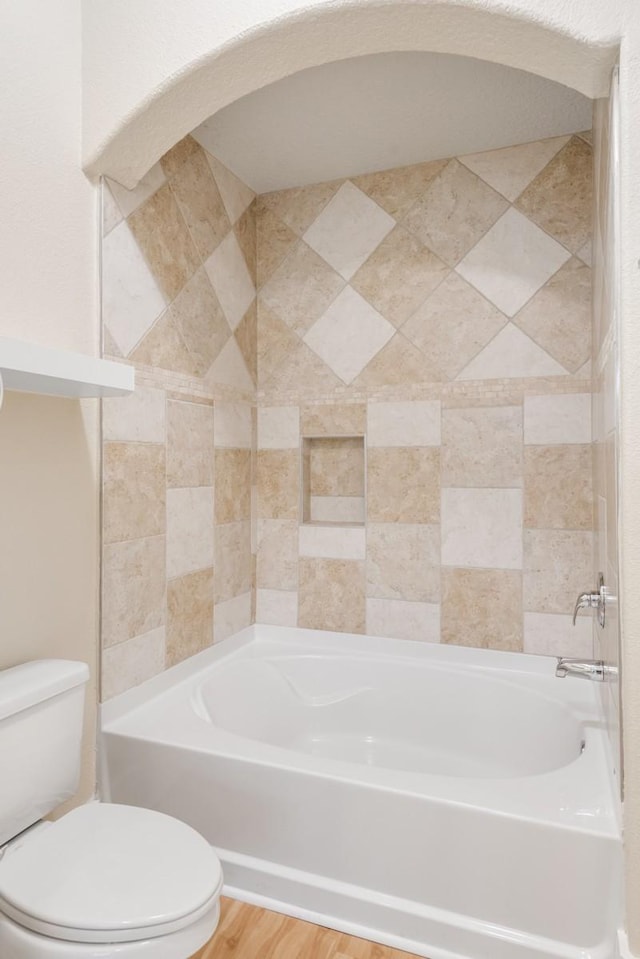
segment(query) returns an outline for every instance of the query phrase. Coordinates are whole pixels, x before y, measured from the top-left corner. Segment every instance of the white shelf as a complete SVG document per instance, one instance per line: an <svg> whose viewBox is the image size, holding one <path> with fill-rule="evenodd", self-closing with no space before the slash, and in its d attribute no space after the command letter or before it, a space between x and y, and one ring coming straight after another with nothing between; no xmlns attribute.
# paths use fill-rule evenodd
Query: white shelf
<svg viewBox="0 0 640 959"><path fill-rule="evenodd" d="M0 337L0 370L5 390L69 397L107 397L125 395L133 391L135 383L134 367L70 351L53 349L14 339Z"/></svg>

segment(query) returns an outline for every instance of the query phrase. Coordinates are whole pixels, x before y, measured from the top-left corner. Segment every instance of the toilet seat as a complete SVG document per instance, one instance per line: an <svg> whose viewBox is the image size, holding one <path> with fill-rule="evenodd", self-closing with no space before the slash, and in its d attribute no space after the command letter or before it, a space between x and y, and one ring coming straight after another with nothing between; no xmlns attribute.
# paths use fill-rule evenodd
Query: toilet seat
<svg viewBox="0 0 640 959"><path fill-rule="evenodd" d="M157 938L187 927L212 910L222 889L222 869L210 845L188 825L158 812L124 805L94 803L76 809L51 825L15 844L0 862L0 911L26 929L56 939L86 943L129 942Z"/></svg>

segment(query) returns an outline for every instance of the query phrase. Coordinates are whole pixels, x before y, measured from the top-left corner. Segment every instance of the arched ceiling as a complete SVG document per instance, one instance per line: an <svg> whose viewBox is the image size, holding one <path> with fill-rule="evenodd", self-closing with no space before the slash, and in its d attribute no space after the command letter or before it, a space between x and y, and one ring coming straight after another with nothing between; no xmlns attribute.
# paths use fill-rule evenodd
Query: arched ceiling
<svg viewBox="0 0 640 959"><path fill-rule="evenodd" d="M258 193L412 164L421 161L484 151L591 128L592 101L570 88L530 73L468 57L416 52L380 54L335 62L301 71L244 97L210 117L194 133L195 138Z"/></svg>
<svg viewBox="0 0 640 959"><path fill-rule="evenodd" d="M185 0L172 4L152 2L131 4L130 0L92 0L83 11L83 166L89 175L106 174L130 189L169 148L206 119L242 97L296 72L331 62L378 53L421 51L461 55L520 69L560 82L590 97L606 96L621 34L621 0L479 0L246 0L235 4L200 0Z"/></svg>

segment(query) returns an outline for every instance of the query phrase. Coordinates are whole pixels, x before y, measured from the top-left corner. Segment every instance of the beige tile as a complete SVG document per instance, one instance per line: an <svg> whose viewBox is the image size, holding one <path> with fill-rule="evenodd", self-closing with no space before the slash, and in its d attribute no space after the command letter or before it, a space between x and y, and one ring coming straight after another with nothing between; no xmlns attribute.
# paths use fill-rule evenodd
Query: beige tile
<svg viewBox="0 0 640 959"><path fill-rule="evenodd" d="M257 428L258 448L263 449L298 449L300 438L300 414L298 406L275 406L271 407L259 407L257 413Z"/></svg>
<svg viewBox="0 0 640 959"><path fill-rule="evenodd" d="M167 589L166 667L172 666L211 645L213 641L213 604L214 572L211 568L192 573L168 581Z"/></svg>
<svg viewBox="0 0 640 959"><path fill-rule="evenodd" d="M214 412L214 442L216 448L251 449L252 441L252 408L249 404L240 403L216 402Z"/></svg>
<svg viewBox="0 0 640 959"><path fill-rule="evenodd" d="M339 524L345 525L352 524L364 525L366 519L365 502L365 496L309 496L309 503L308 516L305 512L305 522Z"/></svg>
<svg viewBox="0 0 640 959"><path fill-rule="evenodd" d="M337 404L306 406L301 411L301 428L304 436L341 436L364 435L366 428L366 404L361 403L353 404Z"/></svg>
<svg viewBox="0 0 640 959"><path fill-rule="evenodd" d="M126 443L105 443L103 449L103 542L110 543L163 534L165 530L165 447L154 444Z"/></svg>
<svg viewBox="0 0 640 959"><path fill-rule="evenodd" d="M167 405L167 486L172 487L184 487L213 486L213 407L203 404L197 404L170 400Z"/></svg>
<svg viewBox="0 0 640 959"><path fill-rule="evenodd" d="M358 528L348 527L303 525L299 529L299 550L300 556L354 560L364 560L366 552L366 536L364 527Z"/></svg>
<svg viewBox="0 0 640 959"><path fill-rule="evenodd" d="M388 386L398 386L407 387L413 384L437 382L443 379L440 373L425 354L412 343L401 333L397 332L389 341L373 358L353 382L353 386L359 389L373 390Z"/></svg>
<svg viewBox="0 0 640 959"><path fill-rule="evenodd" d="M165 566L165 539L163 535L104 545L102 567L102 643L104 647L125 641L164 625L166 577Z"/></svg>
<svg viewBox="0 0 640 959"><path fill-rule="evenodd" d="M262 197L257 200L256 222L257 242L257 287L264 285L283 261L297 241L297 236L291 229L262 203Z"/></svg>
<svg viewBox="0 0 640 959"><path fill-rule="evenodd" d="M268 387L272 390L295 391L304 396L315 398L318 394L344 387L344 383L326 364L323 360L291 331L283 332L284 324L280 323L279 327L269 321L270 334L275 334L268 347L264 341L264 329L262 343L263 353L259 359L260 381L261 388ZM261 306L259 330L263 325L264 312Z"/></svg>
<svg viewBox="0 0 640 959"><path fill-rule="evenodd" d="M191 135L188 135L177 143L161 158L160 163L162 170L168 178L179 172L185 163L192 157L202 151L200 146Z"/></svg>
<svg viewBox="0 0 640 959"><path fill-rule="evenodd" d="M523 647L522 576L520 571L496 570L442 569L442 617L441 634L442 642L455 645L516 651L521 651Z"/></svg>
<svg viewBox="0 0 640 959"><path fill-rule="evenodd" d="M173 300L200 265L200 258L169 184L165 184L128 218L128 223L160 287L169 300Z"/></svg>
<svg viewBox="0 0 640 959"><path fill-rule="evenodd" d="M432 378L447 380L454 379L507 322L506 317L456 273L451 273L402 328L402 332L421 351L433 373Z"/></svg>
<svg viewBox="0 0 640 959"><path fill-rule="evenodd" d="M437 160L363 175L351 178L352 182L396 219L400 220L425 191L433 180L446 166L447 160Z"/></svg>
<svg viewBox="0 0 640 959"><path fill-rule="evenodd" d="M350 181L346 180L304 234L304 240L313 249L346 280L350 280L396 224L393 218Z"/></svg>
<svg viewBox="0 0 640 959"><path fill-rule="evenodd" d="M477 380L556 376L565 376L568 372L539 346L512 323L508 323L496 335L458 375L457 380Z"/></svg>
<svg viewBox="0 0 640 959"><path fill-rule="evenodd" d="M179 326L171 311L167 310L158 320L129 357L138 366L144 366L177 372L192 376L197 376L198 364L185 345Z"/></svg>
<svg viewBox="0 0 640 959"><path fill-rule="evenodd" d="M522 569L522 505L523 495L521 489L442 488L442 518L441 525L443 565L455 567L472 567L506 569Z"/></svg>
<svg viewBox="0 0 640 959"><path fill-rule="evenodd" d="M346 384L350 384L394 335L394 327L351 287L347 286L306 333L304 337L305 342L330 368Z"/></svg>
<svg viewBox="0 0 640 959"><path fill-rule="evenodd" d="M215 549L215 600L217 604L241 595L251 590L251 580L252 566L250 521L242 521L216 526Z"/></svg>
<svg viewBox="0 0 640 959"><path fill-rule="evenodd" d="M298 625L298 596L297 588L291 591L279 589L258 589L256 600L256 621L261 624L294 627Z"/></svg>
<svg viewBox="0 0 640 959"><path fill-rule="evenodd" d="M258 361L257 350L257 303L254 301L245 314L235 331L234 336L243 358L254 384L257 385L257 365Z"/></svg>
<svg viewBox="0 0 640 959"><path fill-rule="evenodd" d="M451 160L429 186L425 192L409 211L403 221L403 225L446 263L454 267L478 241L508 207L507 201L456 160Z"/></svg>
<svg viewBox="0 0 640 959"><path fill-rule="evenodd" d="M195 374L202 377L209 369L231 336L231 331L205 270L201 268L189 281L170 306L169 311L193 360Z"/></svg>
<svg viewBox="0 0 640 959"><path fill-rule="evenodd" d="M121 221L103 240L101 249L102 263L102 322L123 355L128 355L165 309L165 298L138 245L127 223Z"/></svg>
<svg viewBox="0 0 640 959"><path fill-rule="evenodd" d="M525 526L530 528L549 529L591 530L593 511L592 488L592 449L589 445L530 446L525 448L525 487L524 508Z"/></svg>
<svg viewBox="0 0 640 959"><path fill-rule="evenodd" d="M367 596L388 599L398 599L430 603L438 603L440 598L440 526L396 523L370 524L367 530Z"/></svg>
<svg viewBox="0 0 640 959"><path fill-rule="evenodd" d="M250 494L251 486L251 452L247 449L215 449L215 520L216 524L249 519L251 510Z"/></svg>
<svg viewBox="0 0 640 959"><path fill-rule="evenodd" d="M309 470L309 492L311 496L363 496L365 484L365 461L363 440L359 437L328 437L307 440L310 455Z"/></svg>
<svg viewBox="0 0 640 959"><path fill-rule="evenodd" d="M278 217L297 234L301 236L322 211L338 190L343 181L338 180L304 187L285 190L262 195L260 199L262 205Z"/></svg>
<svg viewBox="0 0 640 959"><path fill-rule="evenodd" d="M568 259L569 255L564 247L511 206L495 223L458 264L457 271L508 317L513 317Z"/></svg>
<svg viewBox="0 0 640 959"><path fill-rule="evenodd" d="M593 658L593 618L591 613L580 615L573 626L571 614L564 615L547 613L524 612L524 653L551 656L567 656Z"/></svg>
<svg viewBox="0 0 640 959"><path fill-rule="evenodd" d="M258 517L262 519L297 519L299 511L300 487L300 471L299 452L295 450L259 450L257 454L257 491Z"/></svg>
<svg viewBox="0 0 640 959"><path fill-rule="evenodd" d="M234 233L241 250L254 285L257 286L257 247L256 224L256 207L253 202L249 207L242 215L234 227Z"/></svg>
<svg viewBox="0 0 640 959"><path fill-rule="evenodd" d="M205 385L213 389L217 385L229 386L235 390L239 390L252 395L255 385L235 336L231 335L214 361L204 379Z"/></svg>
<svg viewBox="0 0 640 959"><path fill-rule="evenodd" d="M524 442L528 445L587 444L591 442L592 435L591 426L591 409L592 397L590 393L534 395L524 397Z"/></svg>
<svg viewBox="0 0 640 959"><path fill-rule="evenodd" d="M262 289L262 300L290 327L302 336L324 312L345 285L344 280L319 256L300 240Z"/></svg>
<svg viewBox="0 0 640 959"><path fill-rule="evenodd" d="M546 530L525 529L524 534L524 607L525 611L572 614L577 595L593 587L592 533L584 531Z"/></svg>
<svg viewBox="0 0 640 959"><path fill-rule="evenodd" d="M591 234L592 190L592 148L579 138L574 136L540 173L519 198L516 205L522 212L573 253L581 249Z"/></svg>
<svg viewBox="0 0 640 959"><path fill-rule="evenodd" d="M416 401L403 402L387 402L373 401L368 403L367 420L367 445L388 447L429 446L439 446L441 441L441 408L440 401Z"/></svg>
<svg viewBox="0 0 640 959"><path fill-rule="evenodd" d="M332 630L354 633L364 633L366 623L365 600L365 571L363 562L334 559L305 558L300 558L299 577L299 599L298 626L305 628Z"/></svg>
<svg viewBox="0 0 640 959"><path fill-rule="evenodd" d="M590 357L591 345L591 269L573 257L553 275L539 291L520 311L514 318L515 324L544 349L571 373L575 373Z"/></svg>
<svg viewBox="0 0 640 959"><path fill-rule="evenodd" d="M167 489L167 507L166 511L167 533L167 576L172 578L213 566L213 490L209 487Z"/></svg>
<svg viewBox="0 0 640 959"><path fill-rule="evenodd" d="M367 466L367 517L369 523L402 523L423 524L438 523L440 515L440 485L439 481L440 451L436 448L412 448L373 448L368 451Z"/></svg>
<svg viewBox="0 0 640 959"><path fill-rule="evenodd" d="M366 633L370 635L404 640L435 643L440 642L440 606L436 604L390 599L366 598Z"/></svg>
<svg viewBox="0 0 640 959"><path fill-rule="evenodd" d="M171 187L199 254L203 260L211 255L231 229L230 223L217 185L203 151L200 149L189 157L171 179Z"/></svg>
<svg viewBox="0 0 640 959"><path fill-rule="evenodd" d="M491 407L444 409L442 416L442 460L441 483L447 487L521 487L523 483L523 435L522 406L505 406L501 407Z"/></svg>
<svg viewBox="0 0 640 959"><path fill-rule="evenodd" d="M213 174L231 223L235 224L252 204L255 199L255 193L239 178L215 157L205 150L205 156Z"/></svg>
<svg viewBox="0 0 640 959"><path fill-rule="evenodd" d="M230 327L235 330L256 297L255 284L233 230L220 243L205 263L205 268Z"/></svg>
<svg viewBox="0 0 640 959"><path fill-rule="evenodd" d="M296 590L298 583L298 520L272 520L258 519L257 524L257 586L262 589Z"/></svg>
<svg viewBox="0 0 640 959"><path fill-rule="evenodd" d="M126 396L102 399L102 425L104 441L117 441L165 443L165 391L137 386L134 392Z"/></svg>
<svg viewBox="0 0 640 959"><path fill-rule="evenodd" d="M533 179L550 161L568 141L570 137L566 136L535 141L510 147L460 157L460 161L492 187L513 203Z"/></svg>
<svg viewBox="0 0 640 959"><path fill-rule="evenodd" d="M116 182L107 180L111 192L123 216L127 217L161 187L167 180L161 166L158 162L142 177L135 188L131 190L126 189Z"/></svg>
<svg viewBox="0 0 640 959"><path fill-rule="evenodd" d="M382 242L353 277L352 286L387 319L398 327L412 315L449 272L449 268L433 253L401 226L397 226Z"/></svg>
<svg viewBox="0 0 640 959"><path fill-rule="evenodd" d="M101 687L101 700L105 701L139 685L146 680L162 672L165 667L165 628L159 628L105 649L102 656Z"/></svg>
<svg viewBox="0 0 640 959"><path fill-rule="evenodd" d="M248 591L240 595L214 605L214 642L219 643L251 624L254 620L252 616L252 592Z"/></svg>

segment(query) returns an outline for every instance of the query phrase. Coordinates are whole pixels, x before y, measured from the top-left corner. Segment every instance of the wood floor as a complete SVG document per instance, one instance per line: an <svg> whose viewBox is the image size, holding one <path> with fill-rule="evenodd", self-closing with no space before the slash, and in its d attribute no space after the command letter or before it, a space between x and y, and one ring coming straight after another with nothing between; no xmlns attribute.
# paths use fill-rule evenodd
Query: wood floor
<svg viewBox="0 0 640 959"><path fill-rule="evenodd" d="M379 945L306 922L232 900L223 898L221 902L221 917L218 929L208 944L201 949L193 959L416 959L410 954Z"/></svg>

